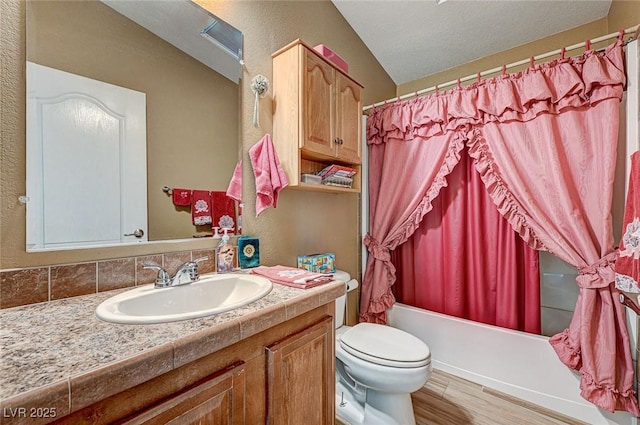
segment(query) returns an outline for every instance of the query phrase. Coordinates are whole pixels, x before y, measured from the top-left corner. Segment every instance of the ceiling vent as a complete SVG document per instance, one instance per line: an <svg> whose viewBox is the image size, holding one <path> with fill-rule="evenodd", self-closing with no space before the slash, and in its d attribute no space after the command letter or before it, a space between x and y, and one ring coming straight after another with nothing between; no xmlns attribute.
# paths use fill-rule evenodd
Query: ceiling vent
<svg viewBox="0 0 640 425"><path fill-rule="evenodd" d="M218 45L226 50L238 60L242 60L242 33L237 29L218 18L216 18L201 31L201 35L210 41Z"/></svg>

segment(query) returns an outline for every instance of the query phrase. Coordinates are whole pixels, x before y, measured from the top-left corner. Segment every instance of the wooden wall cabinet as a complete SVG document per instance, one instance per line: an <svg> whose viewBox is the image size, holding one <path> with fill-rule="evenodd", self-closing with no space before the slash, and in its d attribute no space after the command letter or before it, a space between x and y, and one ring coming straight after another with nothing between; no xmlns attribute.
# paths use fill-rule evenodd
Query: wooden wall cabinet
<svg viewBox="0 0 640 425"><path fill-rule="evenodd" d="M333 163L350 166L360 171L361 157L361 127L362 107L361 94L362 86L317 52L298 39L273 54L273 140L281 162L287 174L290 186L312 190L360 192L360 173L356 174L352 188L348 189L306 184L299 179L302 173L314 173Z"/></svg>

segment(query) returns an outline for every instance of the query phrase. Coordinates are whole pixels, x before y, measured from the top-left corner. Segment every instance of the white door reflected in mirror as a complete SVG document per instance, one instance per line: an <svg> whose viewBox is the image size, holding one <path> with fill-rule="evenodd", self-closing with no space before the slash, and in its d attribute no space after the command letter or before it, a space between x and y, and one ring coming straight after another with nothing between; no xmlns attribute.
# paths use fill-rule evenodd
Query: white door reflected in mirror
<svg viewBox="0 0 640 425"><path fill-rule="evenodd" d="M27 251L110 245L146 241L147 217L146 167L146 94L33 63L27 61L27 197ZM140 229L144 236L139 238L130 229Z"/></svg>

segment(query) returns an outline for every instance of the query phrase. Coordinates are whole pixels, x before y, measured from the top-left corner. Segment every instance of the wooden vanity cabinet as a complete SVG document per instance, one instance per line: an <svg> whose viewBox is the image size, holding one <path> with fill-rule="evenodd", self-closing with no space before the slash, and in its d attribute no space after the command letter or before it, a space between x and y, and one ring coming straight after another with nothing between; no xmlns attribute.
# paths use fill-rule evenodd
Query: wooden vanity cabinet
<svg viewBox="0 0 640 425"><path fill-rule="evenodd" d="M241 425L245 424L245 362L238 362L189 388L178 393L152 407L136 413L130 418L114 423L121 425L194 425L204 424Z"/></svg>
<svg viewBox="0 0 640 425"><path fill-rule="evenodd" d="M273 140L282 165L287 174L290 186L313 190L323 190L315 185L302 183L300 175L304 173L314 173L331 164L341 164L360 170L362 129L361 128L362 106L361 96L362 86L317 52L299 40L297 40L273 54ZM324 186L325 191L360 191L360 174L357 173L351 190Z"/></svg>
<svg viewBox="0 0 640 425"><path fill-rule="evenodd" d="M267 347L268 418L270 424L289 424L322 425L329 424L335 415L334 396L334 375L335 361L332 332L333 323L330 318Z"/></svg>
<svg viewBox="0 0 640 425"><path fill-rule="evenodd" d="M334 307L333 301L220 350L207 355L142 384L112 396L57 420L55 424L89 425L108 424L135 425L148 424L257 425L289 425L334 425L335 376L334 333L333 319Z"/></svg>

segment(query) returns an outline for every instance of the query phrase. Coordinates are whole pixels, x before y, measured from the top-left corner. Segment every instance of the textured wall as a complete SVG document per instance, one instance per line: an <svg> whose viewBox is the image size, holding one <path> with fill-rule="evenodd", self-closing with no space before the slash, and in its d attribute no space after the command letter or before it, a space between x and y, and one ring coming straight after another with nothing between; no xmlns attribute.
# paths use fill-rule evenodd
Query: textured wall
<svg viewBox="0 0 640 425"><path fill-rule="evenodd" d="M271 132L271 105L269 96L261 100L261 128L252 127L253 96L249 88L251 78L260 73L271 79L271 53L298 37L312 45L324 42L349 62L351 76L364 85L363 101L365 105L396 96L396 87L372 55L329 1L198 1L243 32L246 65L241 86L241 128L242 154L246 161L248 149L265 133ZM209 239L183 243L166 243L124 248L109 248L26 254L25 249L25 223L24 206L18 203L17 197L25 192L24 120L25 88L24 74L25 50L25 2L21 0L2 0L0 4L1 26L1 126L2 144L0 154L0 268L5 269L49 264L77 262L180 250L208 248L215 243ZM263 263L292 265L298 253L333 251L337 254L338 266L354 274L359 271L359 199L357 195L339 195L287 190L283 192L277 209L264 212L259 218L255 217L255 188L249 163L245 161L244 171L246 204L244 222L245 233L260 237ZM401 94L486 69L632 25L640 20L636 1L614 1L608 18L578 28L494 57L485 58L478 64L399 86L397 92Z"/></svg>
<svg viewBox="0 0 640 425"><path fill-rule="evenodd" d="M401 95L446 82L487 70L543 53L581 42L587 39L591 39L640 24L640 2L636 0L613 0L607 17L545 38L534 42L476 60L469 63L418 79L398 86L397 94ZM570 54L575 54L580 51L575 51Z"/></svg>
<svg viewBox="0 0 640 425"><path fill-rule="evenodd" d="M636 0L613 0L607 17L608 25L608 32L612 33L621 29L625 29L640 24L640 3Z"/></svg>
<svg viewBox="0 0 640 425"><path fill-rule="evenodd" d="M363 94L363 105L392 96L395 92L395 86L365 46L329 1L282 2L274 1L251 1L235 2L197 1L203 6L243 31L245 68L242 86L242 135L243 139L245 215L243 221L245 233L259 236L261 240L261 257L264 263L273 264L293 265L298 254L308 254L322 252L335 252L338 267L355 275L359 272L360 237L359 232L359 197L354 194L331 194L293 190L286 190L281 193L277 209L270 209L255 218L255 188L247 152L263 135L272 131L271 114L271 93L260 102L260 128L253 127L252 120L254 99L249 87L250 80L259 73L272 80L271 54L295 39L299 38L312 46L323 43L332 48L348 62L350 75L365 86Z"/></svg>
<svg viewBox="0 0 640 425"><path fill-rule="evenodd" d="M607 20L604 18L579 27L521 46L476 60L460 66L407 83L398 86L398 94L400 95L408 93L467 76L515 62L566 46L578 43L588 39L594 38L608 33ZM575 51L567 53L575 54ZM514 72L514 68L508 72Z"/></svg>
<svg viewBox="0 0 640 425"><path fill-rule="evenodd" d="M323 43L331 47L349 63L351 75L364 85L363 102L367 104L394 96L396 87L372 55L329 1L280 2L274 1L206 1L201 3L223 19L240 29L244 33L245 63L244 78L241 83L241 128L242 154L245 160L244 173L244 195L246 202L244 221L245 233L261 237L262 264L294 265L297 254L330 251L336 252L338 266L352 274L359 273L359 197L355 195L339 195L289 190L282 192L278 207L255 217L255 187L246 152L263 134L271 132L271 110L270 95L261 100L261 128L252 126L253 98L249 84L253 75L262 74L271 80L271 53L299 37L310 45ZM211 240L200 240L184 243L151 244L144 246L63 251L52 253L25 253L25 222L24 207L16 200L25 190L24 126L25 78L24 74L25 48L25 3L21 0L1 0L2 64L2 118L1 185L0 269L85 261L191 249L205 249L216 244Z"/></svg>

